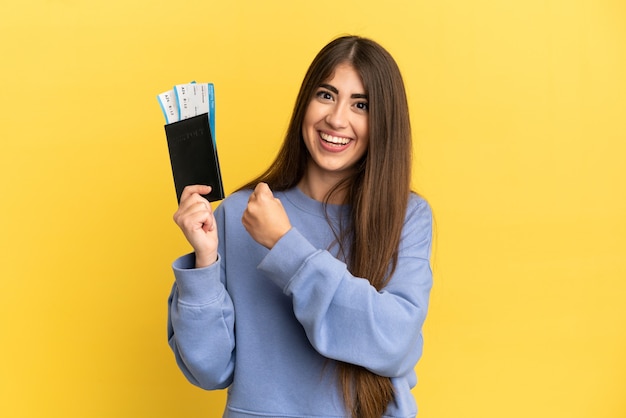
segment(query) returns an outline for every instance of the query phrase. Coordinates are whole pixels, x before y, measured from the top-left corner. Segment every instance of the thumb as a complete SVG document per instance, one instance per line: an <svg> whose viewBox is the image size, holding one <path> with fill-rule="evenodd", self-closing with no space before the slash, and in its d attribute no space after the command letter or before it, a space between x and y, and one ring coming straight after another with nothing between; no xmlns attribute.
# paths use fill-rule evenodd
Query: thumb
<svg viewBox="0 0 626 418"><path fill-rule="evenodd" d="M254 191L256 195L273 198L273 194L267 183L261 182L256 186Z"/></svg>

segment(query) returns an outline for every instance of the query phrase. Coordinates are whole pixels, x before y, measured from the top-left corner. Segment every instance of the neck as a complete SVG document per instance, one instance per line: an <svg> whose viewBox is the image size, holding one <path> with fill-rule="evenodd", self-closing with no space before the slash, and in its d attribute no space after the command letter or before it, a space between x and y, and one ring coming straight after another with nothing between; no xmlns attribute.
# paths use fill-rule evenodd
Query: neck
<svg viewBox="0 0 626 418"><path fill-rule="evenodd" d="M312 173L310 169L305 174L298 184L299 189L306 195L315 200L322 202L326 201L326 199L329 193L343 178L334 176L318 176ZM345 204L346 192L345 188L341 188L333 193L332 197L328 201L329 204Z"/></svg>

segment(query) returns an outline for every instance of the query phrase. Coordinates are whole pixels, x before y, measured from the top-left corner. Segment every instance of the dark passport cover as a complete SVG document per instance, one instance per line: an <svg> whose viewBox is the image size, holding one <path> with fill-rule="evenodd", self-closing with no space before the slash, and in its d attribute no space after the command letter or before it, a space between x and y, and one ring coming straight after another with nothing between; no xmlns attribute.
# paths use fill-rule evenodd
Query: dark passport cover
<svg viewBox="0 0 626 418"><path fill-rule="evenodd" d="M170 159L178 202L180 202L181 195L185 186L199 184L212 186L212 191L207 195L203 196L210 201L216 201L225 198L217 151L210 129L208 113L200 115L165 125L165 129Z"/></svg>

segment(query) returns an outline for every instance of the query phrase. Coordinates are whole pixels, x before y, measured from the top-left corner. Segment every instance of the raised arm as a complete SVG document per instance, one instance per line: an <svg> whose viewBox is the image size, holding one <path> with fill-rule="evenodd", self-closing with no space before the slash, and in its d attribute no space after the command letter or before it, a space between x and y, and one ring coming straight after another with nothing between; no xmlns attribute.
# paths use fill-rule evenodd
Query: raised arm
<svg viewBox="0 0 626 418"><path fill-rule="evenodd" d="M432 230L432 221L430 209L425 201L414 198L405 222L396 271L387 286L379 292L365 280L351 275L344 263L331 255L328 251L316 249L294 227L278 241L259 267L272 280L293 300L294 313L304 328L309 340L318 352L327 357L362 366L377 374L390 377L402 375L413 369L422 352L422 327L427 313L432 277L429 261Z"/></svg>

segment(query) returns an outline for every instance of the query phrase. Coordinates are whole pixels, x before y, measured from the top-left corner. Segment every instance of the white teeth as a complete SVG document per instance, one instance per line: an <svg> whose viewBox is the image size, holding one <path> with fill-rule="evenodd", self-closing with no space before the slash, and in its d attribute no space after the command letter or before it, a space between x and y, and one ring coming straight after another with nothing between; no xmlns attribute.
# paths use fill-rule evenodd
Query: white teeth
<svg viewBox="0 0 626 418"><path fill-rule="evenodd" d="M347 138L337 137L321 132L320 135L323 140L334 144L341 145L345 145L349 143L350 139Z"/></svg>

